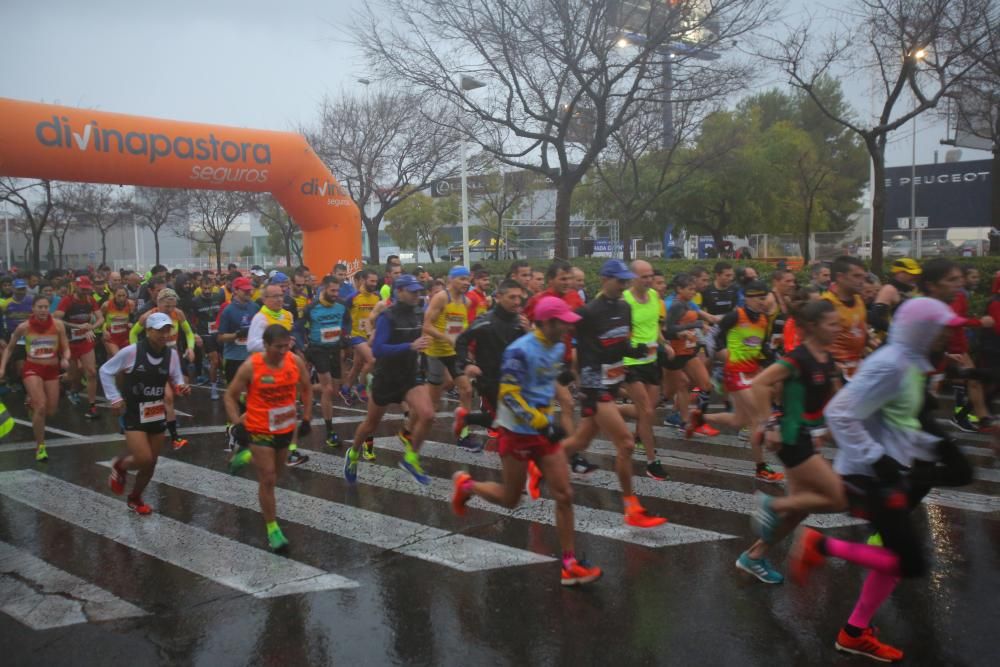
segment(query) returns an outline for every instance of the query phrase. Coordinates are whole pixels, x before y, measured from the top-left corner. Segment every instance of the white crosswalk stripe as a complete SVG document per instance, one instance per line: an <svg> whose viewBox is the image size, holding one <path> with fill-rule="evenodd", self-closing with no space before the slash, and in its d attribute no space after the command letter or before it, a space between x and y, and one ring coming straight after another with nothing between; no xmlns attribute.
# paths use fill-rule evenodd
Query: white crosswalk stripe
<svg viewBox="0 0 1000 667"><path fill-rule="evenodd" d="M342 537L442 565L459 571L470 572L551 562L553 558L369 511L284 489L278 488L275 492L279 519L299 523L335 536ZM256 482L174 460L160 458L153 483L163 484L251 510L258 511L258 486Z"/></svg>
<svg viewBox="0 0 1000 667"><path fill-rule="evenodd" d="M128 547L228 587L259 598L279 597L287 594L357 587L357 582L238 542L158 514L142 517L127 512L124 502L32 470L0 472L0 494L11 499Z"/></svg>
<svg viewBox="0 0 1000 667"><path fill-rule="evenodd" d="M585 533L655 548L698 542L731 539L736 536L670 523L651 529L643 529L627 526L621 513L574 505L577 532ZM452 484L451 479L433 478L429 486L420 486L404 473L395 468L359 462L358 483L430 498L438 501L451 502ZM469 507L533 522L554 525L555 505L553 501L544 499L524 504L514 509L507 509L474 497L469 503ZM310 451L311 460L299 467L305 469L342 478L344 461L342 457ZM378 438L375 442L390 440L395 442L394 438Z"/></svg>
<svg viewBox="0 0 1000 667"><path fill-rule="evenodd" d="M80 578L53 566L32 554L0 540L0 610L33 630L42 630L78 624L144 616L147 612Z"/></svg>

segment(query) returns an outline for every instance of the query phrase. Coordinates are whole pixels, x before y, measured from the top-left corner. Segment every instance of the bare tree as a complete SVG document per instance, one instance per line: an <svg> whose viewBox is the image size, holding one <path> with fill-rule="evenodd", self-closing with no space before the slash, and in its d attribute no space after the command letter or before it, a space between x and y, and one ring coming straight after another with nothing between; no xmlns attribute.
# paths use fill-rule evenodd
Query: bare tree
<svg viewBox="0 0 1000 667"><path fill-rule="evenodd" d="M155 251L155 264L160 264L160 235L161 231L177 226L184 219L189 207L189 196L188 191L176 189L137 187L132 200L131 212L141 223L145 227L151 230L153 235Z"/></svg>
<svg viewBox="0 0 1000 667"><path fill-rule="evenodd" d="M666 58L679 64L696 56L698 51L730 43L767 20L770 0L680 0L668 3L645 0L613 2L599 0L385 0L376 7L370 6L355 32L357 43L379 75L413 86L419 91L448 101L456 112L431 119L437 124L455 129L497 160L512 167L538 172L552 181L556 190L556 257L568 257L571 200L574 189L607 145L610 137L635 114L636 105L659 102L664 97L663 74ZM641 33L643 37L627 49L617 48L625 33Z"/></svg>
<svg viewBox="0 0 1000 667"><path fill-rule="evenodd" d="M107 184L77 183L65 183L58 188L58 201L66 216L71 218L78 223L91 226L98 231L101 241L101 264L107 264L107 233L125 222L131 207L131 192L127 191L123 192L119 186ZM66 237L63 231L63 243Z"/></svg>
<svg viewBox="0 0 1000 667"><path fill-rule="evenodd" d="M379 262L379 230L385 216L392 208L438 181L456 174L459 145L455 133L426 120L448 112L441 104L402 90L379 87L369 94L360 97L344 94L335 101L326 100L322 108L320 129L307 133L318 155L338 178L360 210L362 220L368 234L368 253L371 263Z"/></svg>
<svg viewBox="0 0 1000 667"><path fill-rule="evenodd" d="M244 193L222 191L196 190L190 194L190 211L194 215L190 225L180 233L183 237L204 244L210 244L214 247L217 270L221 272L222 260L222 246L225 238L240 216L252 210L253 204L250 196Z"/></svg>
<svg viewBox="0 0 1000 667"><path fill-rule="evenodd" d="M536 186L532 181L533 172L504 172L498 164L486 165L489 172L480 177L483 186L476 191L475 200L478 204L477 216L483 228L490 236L493 248L492 255L494 259L499 259L503 232L504 217L517 215L532 193ZM451 197L458 197L458 194L452 194Z"/></svg>
<svg viewBox="0 0 1000 667"><path fill-rule="evenodd" d="M288 266L293 266L292 259L293 254L300 265L303 261L302 257L303 243L301 230L279 203L269 195L256 198L253 203L255 212L259 213L261 222L268 234L270 243L279 242ZM272 245L271 251L274 252L278 249Z"/></svg>
<svg viewBox="0 0 1000 667"><path fill-rule="evenodd" d="M872 201L872 265L881 267L885 204L885 151L888 134L935 106L981 61L981 51L1000 22L997 0L853 0L845 7L837 7L837 13L842 16L840 29L826 39L816 38L808 23L793 30L787 39L766 55L784 70L792 85L806 92L824 114L853 131L862 139L872 159L874 182ZM819 84L837 69L874 79L877 90L873 94L878 116L869 123L860 122L854 114L830 109L817 91ZM906 111L897 111L897 105L908 89L914 106ZM813 56L809 50L817 44L821 45L820 52Z"/></svg>
<svg viewBox="0 0 1000 667"><path fill-rule="evenodd" d="M52 180L25 180L6 177L0 177L0 202L8 202L20 212L20 216L30 235L31 259L31 268L36 271L41 268L40 240L43 232L51 223L51 219L57 208Z"/></svg>

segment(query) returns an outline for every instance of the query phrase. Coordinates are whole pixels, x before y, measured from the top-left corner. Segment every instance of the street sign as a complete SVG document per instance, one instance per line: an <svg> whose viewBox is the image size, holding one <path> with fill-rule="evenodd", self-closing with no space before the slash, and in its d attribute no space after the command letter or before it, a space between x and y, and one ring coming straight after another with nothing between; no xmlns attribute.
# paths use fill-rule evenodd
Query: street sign
<svg viewBox="0 0 1000 667"><path fill-rule="evenodd" d="M900 229L910 229L910 217L897 217L897 227Z"/></svg>
<svg viewBox="0 0 1000 667"><path fill-rule="evenodd" d="M928 228L928 217L924 216L916 216L914 219L914 228L919 229L924 229Z"/></svg>

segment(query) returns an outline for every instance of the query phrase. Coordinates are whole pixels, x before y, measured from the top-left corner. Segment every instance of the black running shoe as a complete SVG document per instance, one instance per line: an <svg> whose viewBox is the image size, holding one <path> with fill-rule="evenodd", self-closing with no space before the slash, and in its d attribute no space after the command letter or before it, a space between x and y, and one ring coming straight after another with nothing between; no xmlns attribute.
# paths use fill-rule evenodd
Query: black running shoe
<svg viewBox="0 0 1000 667"><path fill-rule="evenodd" d="M589 462L581 454L574 454L570 462L571 466L571 471L576 474L583 475L588 475L598 469L598 466Z"/></svg>

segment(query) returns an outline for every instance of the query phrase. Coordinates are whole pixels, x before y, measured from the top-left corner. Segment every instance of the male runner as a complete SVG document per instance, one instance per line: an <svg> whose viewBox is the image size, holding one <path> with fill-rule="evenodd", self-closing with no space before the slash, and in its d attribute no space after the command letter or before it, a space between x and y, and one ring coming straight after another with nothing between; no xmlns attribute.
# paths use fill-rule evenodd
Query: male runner
<svg viewBox="0 0 1000 667"><path fill-rule="evenodd" d="M862 260L847 256L842 256L835 259L830 269L833 281L828 291L820 297L829 300L833 303L840 317L841 330L831 349L831 353L845 380L849 380L853 375L864 353L867 340L867 314L864 302L860 295L863 289L867 271Z"/></svg>
<svg viewBox="0 0 1000 667"><path fill-rule="evenodd" d="M219 400L218 383L218 372L220 364L217 335L218 331L218 316L223 306L224 296L223 292L215 286L212 276L206 273L202 276L200 289L196 292L192 303L196 324L196 333L201 341L201 355L209 361L208 377L211 386L210 395L211 400Z"/></svg>
<svg viewBox="0 0 1000 667"><path fill-rule="evenodd" d="M372 343L372 350L376 359L366 417L356 430L353 443L345 458L344 479L353 484L357 478L357 465L360 454L359 443L365 443L374 432L389 405L407 403L412 429L406 436L401 429L398 436L405 446L404 456L398 465L422 485L428 485L431 480L421 468L418 452L433 422L434 408L420 368L419 353L425 350L431 342L430 336L423 334L424 322L423 315L419 309L420 295L424 288L414 276L403 273L393 283L396 301L378 317Z"/></svg>
<svg viewBox="0 0 1000 667"><path fill-rule="evenodd" d="M474 272L473 287L466 294L468 302L468 319L470 327L476 318L485 313L493 306L493 298L489 295L490 287L490 276L489 272L483 269L479 269Z"/></svg>
<svg viewBox="0 0 1000 667"><path fill-rule="evenodd" d="M303 322L308 333L308 346L306 350L306 358L316 371L321 387L321 408L326 428L326 444L332 448L340 445L339 435L333 430L333 397L338 390L342 375L341 370L341 352L349 342L348 332L351 328L350 314L345 303L339 298L340 284L334 276L326 276L322 282L322 288L318 300L308 305L304 312Z"/></svg>
<svg viewBox="0 0 1000 667"><path fill-rule="evenodd" d="M291 352L291 331L279 322L267 326L262 334L263 352L255 352L241 365L224 396L224 402L229 420L234 423L233 436L243 448L230 462L230 471L234 473L252 460L257 472L261 512L264 518L269 546L274 551L283 551L289 544L276 521L275 485L285 462L290 456L288 449L295 434L297 417L296 391L303 405L303 417L297 433L303 437L311 431L312 387L303 360ZM246 410L241 416L239 402L240 394L247 391ZM265 288L265 299L269 291L277 290L277 286L269 286Z"/></svg>
<svg viewBox="0 0 1000 667"><path fill-rule="evenodd" d="M88 276L81 276L75 280L75 294L63 297L53 314L55 318L65 322L69 334L71 381L72 390L66 395L72 404L79 405L80 399L77 389L82 375L86 378L86 387L89 406L83 417L96 420L99 416L96 406L97 376L95 349L95 330L103 326L103 316L98 305L91 295L93 286Z"/></svg>
<svg viewBox="0 0 1000 667"><path fill-rule="evenodd" d="M360 272L359 291L347 303L351 321L350 342L353 349L354 361L340 388L340 396L349 407L356 399L368 402L364 386L375 362L369 342L372 331L372 323L370 319L373 310L381 299L378 290L378 276L374 270L366 269Z"/></svg>
<svg viewBox="0 0 1000 667"><path fill-rule="evenodd" d="M29 319L33 312L33 297L28 291L28 282L20 277L12 281L13 293L10 298L0 298L0 311L3 315L4 329L8 336L16 330L18 326ZM26 357L25 350L25 342L23 338L18 340L12 353L13 370L16 375L20 376L23 364Z"/></svg>
<svg viewBox="0 0 1000 667"><path fill-rule="evenodd" d="M520 337L503 352L497 421L504 483L473 481L468 473L459 470L454 474L453 511L460 516L465 514L467 501L475 495L495 504L510 508L518 506L527 475L528 461L534 461L543 471L556 505L556 525L562 552L561 583L566 586L587 584L599 579L603 571L575 558L573 504L567 464L559 442L565 434L552 417L556 379L563 371L564 350L562 340L570 327L580 319L563 300L549 296L539 301L535 309L536 329Z"/></svg>
<svg viewBox="0 0 1000 667"><path fill-rule="evenodd" d="M876 332L887 333L892 316L898 307L907 299L917 295L916 288L916 283L922 271L920 266L914 259L903 257L894 261L891 267L891 275L889 279L880 289L871 308L869 322Z"/></svg>
<svg viewBox="0 0 1000 667"><path fill-rule="evenodd" d="M166 345L175 323L169 315L157 312L151 314L145 321L146 335L140 342L124 347L101 367L100 376L105 395L118 415L124 411L123 420L128 455L114 458L108 485L117 496L124 493L129 469L137 472L133 488L127 499L128 508L140 515L149 515L153 509L142 500L142 493L153 476L163 443L166 426L165 394L168 382L172 384L175 392L182 396L190 393L190 387L184 383L177 350ZM121 373L121 392L117 382Z"/></svg>

